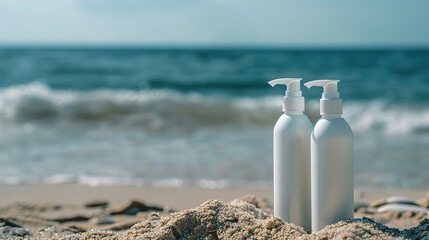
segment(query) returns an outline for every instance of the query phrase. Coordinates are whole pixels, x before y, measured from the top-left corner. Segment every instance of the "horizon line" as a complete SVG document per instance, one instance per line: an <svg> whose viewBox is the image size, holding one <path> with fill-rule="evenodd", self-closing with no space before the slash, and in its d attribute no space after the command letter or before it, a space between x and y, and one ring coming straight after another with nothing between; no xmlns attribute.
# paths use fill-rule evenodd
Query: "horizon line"
<svg viewBox="0 0 429 240"><path fill-rule="evenodd" d="M33 49L37 48L42 49L124 49L167 50L429 50L429 44L412 45L408 44L326 44L319 45L301 44L291 44L287 45L281 44L219 44L146 44L132 43L128 44L120 43L91 43L86 43L0 43L0 49L8 48L17 49Z"/></svg>

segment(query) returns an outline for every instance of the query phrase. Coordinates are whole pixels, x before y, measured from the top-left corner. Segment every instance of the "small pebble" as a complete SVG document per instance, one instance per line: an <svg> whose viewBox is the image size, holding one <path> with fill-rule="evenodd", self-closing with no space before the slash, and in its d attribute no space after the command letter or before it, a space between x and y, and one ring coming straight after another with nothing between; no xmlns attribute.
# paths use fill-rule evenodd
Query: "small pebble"
<svg viewBox="0 0 429 240"><path fill-rule="evenodd" d="M4 227L0 227L0 239L14 239L20 237L28 237L30 234L28 230L20 227L18 227L2 226Z"/></svg>
<svg viewBox="0 0 429 240"><path fill-rule="evenodd" d="M362 208L367 208L369 205L367 203L363 202L360 202L358 201L354 203L354 210L355 212Z"/></svg>
<svg viewBox="0 0 429 240"><path fill-rule="evenodd" d="M155 212L153 212L150 214L150 218L149 216L148 221L153 221L160 220L160 218L159 213Z"/></svg>
<svg viewBox="0 0 429 240"><path fill-rule="evenodd" d="M89 201L85 203L84 204L85 207L88 208L103 207L107 207L109 204L110 203L106 200L92 200L90 201Z"/></svg>
<svg viewBox="0 0 429 240"><path fill-rule="evenodd" d="M141 201L135 200L132 201L122 206L109 209L106 211L112 215L119 214L133 215L137 215L137 213L144 211L163 211L163 208L156 206L147 205L147 204Z"/></svg>
<svg viewBox="0 0 429 240"><path fill-rule="evenodd" d="M107 217L105 218L101 218L97 219L95 223L97 224L95 225L103 225L114 224L115 222L115 220L111 218L107 218Z"/></svg>
<svg viewBox="0 0 429 240"><path fill-rule="evenodd" d="M0 224L1 224L0 226L9 226L14 227L21 228L23 227L14 220L10 218L0 218Z"/></svg>

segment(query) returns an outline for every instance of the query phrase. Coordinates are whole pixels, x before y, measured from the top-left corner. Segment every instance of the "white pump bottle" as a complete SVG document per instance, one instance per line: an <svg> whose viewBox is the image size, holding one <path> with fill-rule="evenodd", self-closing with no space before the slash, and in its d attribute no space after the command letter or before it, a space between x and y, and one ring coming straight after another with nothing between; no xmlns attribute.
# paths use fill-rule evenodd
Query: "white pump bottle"
<svg viewBox="0 0 429 240"><path fill-rule="evenodd" d="M311 135L311 153L312 215L312 231L318 231L328 225L333 224L341 220L353 219L354 215L354 177L353 154L353 134L349 125L342 116L342 101L339 97L337 86L338 80L316 80L303 84L308 88L315 86L323 87L324 91L320 103L320 113L322 117L316 124Z"/></svg>
<svg viewBox="0 0 429 240"><path fill-rule="evenodd" d="M310 135L313 127L307 116L303 114L305 106L300 87L301 78L283 78L273 80L268 83L272 86L282 84L287 86L286 96L283 99L283 113L275 125L274 132L274 215L281 218L285 221L301 226L306 230L311 230L311 200L310 171Z"/></svg>

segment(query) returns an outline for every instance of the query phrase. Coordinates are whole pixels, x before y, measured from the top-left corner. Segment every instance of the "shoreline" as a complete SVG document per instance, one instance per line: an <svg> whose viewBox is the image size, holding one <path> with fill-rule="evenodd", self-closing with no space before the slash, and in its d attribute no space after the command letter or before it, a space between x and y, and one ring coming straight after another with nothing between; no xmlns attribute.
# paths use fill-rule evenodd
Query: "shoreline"
<svg viewBox="0 0 429 240"><path fill-rule="evenodd" d="M96 186L77 184L36 184L2 185L0 184L0 207L17 202L23 202L40 203L53 202L65 204L80 204L97 199L103 199L108 201L112 204L120 204L132 199L139 199L149 203L172 207L178 210L195 207L210 199L215 199L227 202L245 195L254 195L272 202L273 196L273 189L269 187L256 186L230 187L210 189L197 186L164 187L122 185ZM369 202L395 195L406 196L413 199L420 199L425 197L429 189L419 188L415 189L377 189L371 190L359 189L355 189L355 201L365 202Z"/></svg>
<svg viewBox="0 0 429 240"><path fill-rule="evenodd" d="M113 205L121 204L131 199L138 199L153 204L172 207L178 210L195 207L210 199L216 199L228 202L236 198L251 194L263 198L272 199L273 189L262 187L231 187L211 189L194 186L168 187L139 186L127 185L92 186L80 184L24 184L20 185L0 185L0 207L17 202L44 203L79 204L89 201L100 199L107 200Z"/></svg>

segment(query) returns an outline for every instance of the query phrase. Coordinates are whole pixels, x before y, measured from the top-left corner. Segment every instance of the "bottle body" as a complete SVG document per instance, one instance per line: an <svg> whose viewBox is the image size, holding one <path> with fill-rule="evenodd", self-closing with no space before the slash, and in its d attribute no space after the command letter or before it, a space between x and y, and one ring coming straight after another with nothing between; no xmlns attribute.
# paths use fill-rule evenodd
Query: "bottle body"
<svg viewBox="0 0 429 240"><path fill-rule="evenodd" d="M274 130L274 216L280 217L285 221L301 226L306 230L311 230L311 183L310 178L311 174L310 169L310 137L312 129L312 125L307 116L302 114L283 114L276 123Z"/></svg>
<svg viewBox="0 0 429 240"><path fill-rule="evenodd" d="M316 124L311 135L311 154L312 214L312 227L313 231L318 231L328 225L333 224L341 220L353 219L354 215L354 175L353 152L353 133L347 121L338 114L332 117L322 117Z"/></svg>

